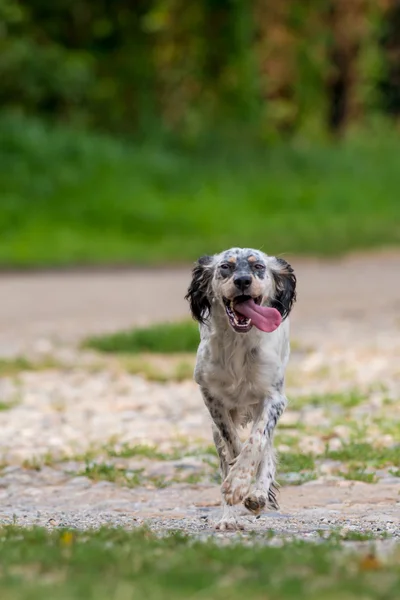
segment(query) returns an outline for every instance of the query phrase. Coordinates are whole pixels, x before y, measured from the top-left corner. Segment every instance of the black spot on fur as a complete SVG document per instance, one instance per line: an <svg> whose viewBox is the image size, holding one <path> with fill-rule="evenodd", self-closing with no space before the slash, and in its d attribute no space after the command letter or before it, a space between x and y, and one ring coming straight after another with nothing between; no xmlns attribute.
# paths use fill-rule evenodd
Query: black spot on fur
<svg viewBox="0 0 400 600"><path fill-rule="evenodd" d="M285 408L285 402L280 402L271 407L271 411L270 415L263 432L264 436L271 436L271 435L275 428L278 420L282 414Z"/></svg>
<svg viewBox="0 0 400 600"><path fill-rule="evenodd" d="M224 423L219 423L218 426L220 430L222 436L225 441L229 444L231 443L231 438L228 430Z"/></svg>
<svg viewBox="0 0 400 600"><path fill-rule="evenodd" d="M257 347L255 347L250 350L250 354L252 358L257 358L259 354L259 348Z"/></svg>
<svg viewBox="0 0 400 600"><path fill-rule="evenodd" d="M276 426L277 421L279 417L275 414L276 415L271 416L269 420L268 421L263 433L266 436L271 434Z"/></svg>

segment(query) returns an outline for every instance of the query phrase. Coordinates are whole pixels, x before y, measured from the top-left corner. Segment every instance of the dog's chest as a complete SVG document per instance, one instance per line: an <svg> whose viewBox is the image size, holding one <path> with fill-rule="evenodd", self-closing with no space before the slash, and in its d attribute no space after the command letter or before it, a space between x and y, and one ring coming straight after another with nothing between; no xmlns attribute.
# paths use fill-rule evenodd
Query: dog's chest
<svg viewBox="0 0 400 600"><path fill-rule="evenodd" d="M210 347L210 353L204 368L204 382L210 392L219 397L232 408L257 403L265 396L269 388L275 383L279 367L277 356L261 346L247 343L219 344Z"/></svg>

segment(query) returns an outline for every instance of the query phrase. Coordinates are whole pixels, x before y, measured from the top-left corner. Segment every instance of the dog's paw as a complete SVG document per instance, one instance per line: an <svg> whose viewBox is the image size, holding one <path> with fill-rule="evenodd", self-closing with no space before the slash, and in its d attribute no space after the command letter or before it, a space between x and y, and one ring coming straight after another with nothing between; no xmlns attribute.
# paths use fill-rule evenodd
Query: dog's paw
<svg viewBox="0 0 400 600"><path fill-rule="evenodd" d="M255 489L245 498L244 503L245 508L251 512L255 515L259 515L266 507L273 510L279 510L279 505L277 500L277 496L278 488L276 483L272 483L268 491L264 489Z"/></svg>
<svg viewBox="0 0 400 600"><path fill-rule="evenodd" d="M250 494L245 498L244 503L245 508L255 515L259 515L263 510L266 506L267 500L265 493L256 491Z"/></svg>
<svg viewBox="0 0 400 600"><path fill-rule="evenodd" d="M223 495L226 503L229 505L239 504L245 498L249 491L252 481L252 475L247 471L239 469L234 465L223 483L221 489Z"/></svg>
<svg viewBox="0 0 400 600"><path fill-rule="evenodd" d="M244 526L242 522L235 517L232 516L227 518L222 517L220 521L215 524L215 529L219 531L234 531L243 530Z"/></svg>

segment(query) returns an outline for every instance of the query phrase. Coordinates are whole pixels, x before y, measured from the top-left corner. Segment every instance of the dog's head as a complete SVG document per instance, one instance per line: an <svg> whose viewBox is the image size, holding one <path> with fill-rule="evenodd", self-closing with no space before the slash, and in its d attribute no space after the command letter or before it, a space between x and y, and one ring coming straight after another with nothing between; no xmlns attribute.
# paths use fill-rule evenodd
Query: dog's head
<svg viewBox="0 0 400 600"><path fill-rule="evenodd" d="M249 332L253 325L264 331L272 331L278 327L282 319L287 317L296 298L296 278L291 266L281 258L272 257L253 249L232 248L219 254L200 258L194 266L191 283L186 297L189 301L193 318L202 323L206 322L215 306L224 310L228 321L233 330L239 333Z"/></svg>

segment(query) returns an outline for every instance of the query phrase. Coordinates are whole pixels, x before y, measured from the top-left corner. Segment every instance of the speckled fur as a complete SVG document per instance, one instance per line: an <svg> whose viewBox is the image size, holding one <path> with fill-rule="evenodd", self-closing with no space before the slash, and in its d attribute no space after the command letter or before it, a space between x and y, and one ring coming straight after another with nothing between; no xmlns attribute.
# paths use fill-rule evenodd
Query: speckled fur
<svg viewBox="0 0 400 600"><path fill-rule="evenodd" d="M275 477L275 455L273 447L273 435L276 424L287 403L283 388L285 371L290 352L288 315L296 298L296 279L292 269L286 262L253 249L233 248L220 254L200 258L193 270L193 277L186 297L190 303L193 317L200 323L200 340L195 371L195 379L201 389L204 400L213 421L213 434L220 461L223 480L222 487L223 515L216 527L222 530L241 528L232 506L241 502L255 515L267 505L277 509ZM229 324L222 297L233 299L238 293L234 278L244 274L252 279L246 294L256 297L262 295L264 305L272 306L280 311L283 319L281 325L272 333L265 333L253 327L246 333L237 333ZM251 421L252 427L249 437L242 445L237 429Z"/></svg>

